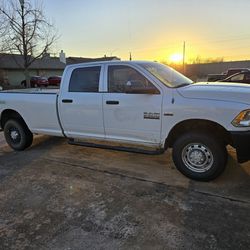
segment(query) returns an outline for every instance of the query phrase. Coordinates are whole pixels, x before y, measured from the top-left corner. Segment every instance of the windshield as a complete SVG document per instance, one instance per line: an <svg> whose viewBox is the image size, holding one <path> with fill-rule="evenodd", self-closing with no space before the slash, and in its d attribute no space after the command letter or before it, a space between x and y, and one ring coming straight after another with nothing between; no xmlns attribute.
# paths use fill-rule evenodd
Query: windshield
<svg viewBox="0 0 250 250"><path fill-rule="evenodd" d="M166 66L162 64L156 63L139 63L139 65L148 71L164 84L169 87L174 88L176 88L187 85L194 83L190 79L181 74L170 67Z"/></svg>

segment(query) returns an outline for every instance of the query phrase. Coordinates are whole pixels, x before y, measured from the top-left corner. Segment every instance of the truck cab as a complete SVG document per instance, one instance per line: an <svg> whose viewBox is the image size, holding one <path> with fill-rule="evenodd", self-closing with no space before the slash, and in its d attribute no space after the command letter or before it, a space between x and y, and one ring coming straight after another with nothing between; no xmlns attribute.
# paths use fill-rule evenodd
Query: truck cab
<svg viewBox="0 0 250 250"><path fill-rule="evenodd" d="M73 138L86 137L94 137L111 140L122 140L154 145L158 147L163 143L161 139L162 108L163 98L166 94L163 87L154 79L148 76L147 72L141 68L135 63L117 62L112 63L94 64L79 67L75 65L68 67L64 76L61 90L59 96L59 113L64 131L67 137ZM169 90L169 94L165 101L171 103L171 95Z"/></svg>

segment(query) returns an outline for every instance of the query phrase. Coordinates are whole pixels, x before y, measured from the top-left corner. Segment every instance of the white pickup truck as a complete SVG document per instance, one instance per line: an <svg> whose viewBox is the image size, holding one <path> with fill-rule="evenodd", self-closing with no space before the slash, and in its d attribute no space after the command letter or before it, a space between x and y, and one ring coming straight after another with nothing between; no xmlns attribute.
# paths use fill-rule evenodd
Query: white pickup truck
<svg viewBox="0 0 250 250"><path fill-rule="evenodd" d="M227 163L227 155L226 146L230 145L236 148L238 161L242 163L250 159L250 85L222 83L199 83L193 84L192 81L170 68L159 63L143 61L109 61L79 64L67 66L63 74L60 90L46 89L30 89L6 91L0 91L0 124L4 132L7 143L15 150L23 150L32 144L33 134L43 134L67 137L71 143L93 146L112 146L117 149L132 150L142 152L162 152L168 148L172 148L173 161L178 169L185 175L193 179L205 181L213 179L222 173Z"/></svg>

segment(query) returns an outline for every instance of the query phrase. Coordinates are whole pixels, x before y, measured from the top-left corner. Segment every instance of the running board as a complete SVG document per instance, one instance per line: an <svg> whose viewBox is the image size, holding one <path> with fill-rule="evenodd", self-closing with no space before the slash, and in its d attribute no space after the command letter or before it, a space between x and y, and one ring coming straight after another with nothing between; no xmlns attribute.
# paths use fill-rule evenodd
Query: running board
<svg viewBox="0 0 250 250"><path fill-rule="evenodd" d="M78 141L74 141L74 139L69 139L68 143L71 145L83 146L88 147L99 148L112 150L121 151L138 153L143 154L154 155L158 155L164 153L164 150L162 149L154 150L150 150L139 148L130 147L118 146L114 146L102 144L98 144L89 142Z"/></svg>

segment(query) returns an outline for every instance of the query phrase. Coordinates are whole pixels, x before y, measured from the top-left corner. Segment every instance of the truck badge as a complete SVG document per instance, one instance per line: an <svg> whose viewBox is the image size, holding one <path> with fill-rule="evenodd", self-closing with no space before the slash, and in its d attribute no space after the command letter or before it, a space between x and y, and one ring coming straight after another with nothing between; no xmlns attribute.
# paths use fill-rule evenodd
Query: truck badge
<svg viewBox="0 0 250 250"><path fill-rule="evenodd" d="M144 119L160 119L160 113L146 112L144 112Z"/></svg>

